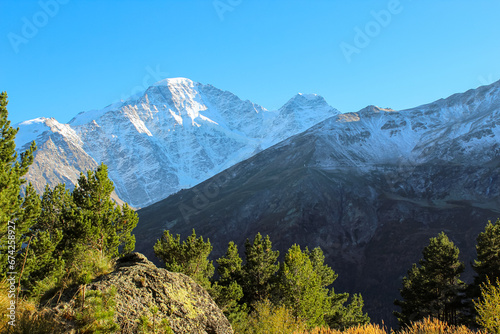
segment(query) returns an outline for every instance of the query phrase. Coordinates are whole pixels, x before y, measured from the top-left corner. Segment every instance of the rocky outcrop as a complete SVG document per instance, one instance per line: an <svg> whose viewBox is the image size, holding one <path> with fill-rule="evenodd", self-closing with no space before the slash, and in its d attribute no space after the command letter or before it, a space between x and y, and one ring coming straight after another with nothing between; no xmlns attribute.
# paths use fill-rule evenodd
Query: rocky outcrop
<svg viewBox="0 0 500 334"><path fill-rule="evenodd" d="M102 276L84 287L87 292L92 290L107 291L112 287L116 287L116 294L114 298L116 303L114 320L120 327L119 333L137 333L138 318L149 315L151 306L156 306L158 310L157 319L167 319L174 333L225 334L233 333L230 323L205 290L188 276L178 273L173 273L161 268L158 268L143 255L139 253L132 253L118 260L113 272ZM73 298L65 303L61 303L56 307L58 315L68 314L68 309L74 309L77 301ZM67 321L66 326L70 327Z"/></svg>

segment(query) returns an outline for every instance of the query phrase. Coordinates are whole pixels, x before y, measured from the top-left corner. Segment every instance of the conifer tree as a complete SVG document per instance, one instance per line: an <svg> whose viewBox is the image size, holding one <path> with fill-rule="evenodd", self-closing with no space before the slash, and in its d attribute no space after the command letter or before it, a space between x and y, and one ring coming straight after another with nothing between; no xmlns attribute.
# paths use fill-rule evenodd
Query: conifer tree
<svg viewBox="0 0 500 334"><path fill-rule="evenodd" d="M417 321L429 316L451 324L457 324L462 306L460 294L465 291L465 285L459 278L464 269L464 264L459 261L459 250L442 231L437 237L430 239L429 245L423 249L423 258L419 261L420 267L414 264L403 281L403 288L399 290L403 300L396 300L395 304L401 307L401 312L394 312L401 326L407 325L412 321Z"/></svg>
<svg viewBox="0 0 500 334"><path fill-rule="evenodd" d="M351 299L350 303L347 303L349 297L348 293L336 294L333 288L329 288L338 276L324 261L325 257L320 247L316 247L312 252L306 248L303 252L298 245L294 245L288 250L279 272L279 289L280 302L288 307L296 318L300 318L307 322L308 327L322 326L327 325L332 328L340 329L369 323L370 319L367 314L363 313L363 300L361 295L355 294Z"/></svg>
<svg viewBox="0 0 500 334"><path fill-rule="evenodd" d="M7 109L8 99L6 92L0 93L0 257L1 265L0 278L5 278L6 273L10 271L21 271L22 262L13 259L21 253L21 243L26 240L29 229L34 222L39 213L40 207L39 198L31 185L27 185L25 192L24 197L21 196L22 186L26 182L23 178L26 174L33 161L33 155L36 148L35 142L32 142L30 146L26 151L22 153L19 160L15 148L15 137L18 131L10 126ZM7 263L13 263L13 267L4 268Z"/></svg>
<svg viewBox="0 0 500 334"><path fill-rule="evenodd" d="M326 316L328 325L332 328L342 330L360 325L366 325L370 323L370 317L363 311L364 303L362 296L359 294L353 294L348 303L348 293L339 294L335 294L332 289L331 293L332 303L332 308Z"/></svg>
<svg viewBox="0 0 500 334"><path fill-rule="evenodd" d="M488 281L495 283L500 277L500 219L497 219L493 225L489 220L484 231L479 234L477 238L476 250L477 254L477 258L474 263L473 268L477 274L474 280L474 285L477 289L477 295L479 295L479 287Z"/></svg>
<svg viewBox="0 0 500 334"><path fill-rule="evenodd" d="M75 190L71 194L66 188L64 184L60 184L51 189L47 186L41 200L41 212L36 223L30 228L30 247L26 247L27 253L26 264L23 277L23 285L32 297L41 298L44 293L53 288L63 289L72 284L78 284L87 282L97 275L107 272L110 268L112 258L133 250L135 240L131 232L138 220L137 214L125 204L120 208L111 200L110 195L113 189L112 182L108 179L105 165L101 165L96 172L88 171L88 179L82 175Z"/></svg>
<svg viewBox="0 0 500 334"><path fill-rule="evenodd" d="M158 240L154 246L155 255L165 264L165 268L170 271L183 273L189 276L206 289L210 289L210 280L214 273L214 267L212 261L207 260L213 248L209 240L205 242L201 236L197 238L194 228L192 234L181 244L179 233L175 238L171 235L169 230L164 231L162 237Z"/></svg>
<svg viewBox="0 0 500 334"><path fill-rule="evenodd" d="M476 249L477 257L472 266L476 274L473 283L468 286L467 294L469 298L466 304L469 312L469 323L473 324L477 322L478 316L476 304L481 297L482 288L486 285L492 285L494 286L500 277L500 219L497 219L495 223L488 221L484 231L480 233L476 239Z"/></svg>
<svg viewBox="0 0 500 334"><path fill-rule="evenodd" d="M279 268L277 261L279 255L279 251L273 251L271 242L269 236L263 238L259 232L251 243L247 238L245 245L245 250L246 260L243 269L243 273L242 286L244 294L243 300L247 305L251 305L255 302L269 298L274 284L275 275Z"/></svg>
<svg viewBox="0 0 500 334"><path fill-rule="evenodd" d="M242 279L242 260L239 255L237 246L232 241L228 244L228 248L225 255L216 261L218 265L217 272L219 275L219 280L214 282L211 289L211 293L219 307L232 323L242 317L242 312L246 312L246 305L240 305L239 302L243 296L243 291L240 284Z"/></svg>
<svg viewBox="0 0 500 334"><path fill-rule="evenodd" d="M89 170L86 176L82 173L73 192L73 200L77 208L76 226L74 231L78 238L83 241L84 245L100 252L102 256L107 256L114 257L131 252L135 246L135 238L131 232L138 222L138 216L126 203L120 208L110 197L114 189L113 182L109 180L106 165L101 164L95 172Z"/></svg>
<svg viewBox="0 0 500 334"><path fill-rule="evenodd" d="M25 269L25 275L23 275L23 286L31 297L39 298L46 291L54 287L64 274L64 269L68 259L68 255L72 252L78 238L74 236L75 224L74 217L70 217L75 208L70 192L66 189L64 184L60 184L52 189L47 185L41 200L41 212L36 222L31 228L32 237L30 246L27 250L27 259Z"/></svg>
<svg viewBox="0 0 500 334"><path fill-rule="evenodd" d="M306 320L309 327L322 326L326 324L324 317L328 312L331 307L329 295L329 290L325 287L333 283L333 270L330 269L328 274L322 264L318 264L314 265L307 248L303 252L298 245L294 244L288 251L280 268L279 275L279 288L281 303L291 309L294 316ZM331 278L325 281L326 276Z"/></svg>
<svg viewBox="0 0 500 334"><path fill-rule="evenodd" d="M82 236L78 231L77 220L78 216L77 212L78 210L72 196L71 192L66 188L65 184L58 184L52 189L47 185L42 196L42 210L36 225L34 227L34 231L46 231L51 234L57 233L57 231L61 231L64 237L57 246L57 251L61 256L65 250L67 252L77 244Z"/></svg>
<svg viewBox="0 0 500 334"><path fill-rule="evenodd" d="M225 255L217 260L218 267L217 269L219 276L219 282L224 285L233 281L240 281L242 273L242 263L243 261L239 255L237 245L236 246L233 241L229 242L227 250Z"/></svg>

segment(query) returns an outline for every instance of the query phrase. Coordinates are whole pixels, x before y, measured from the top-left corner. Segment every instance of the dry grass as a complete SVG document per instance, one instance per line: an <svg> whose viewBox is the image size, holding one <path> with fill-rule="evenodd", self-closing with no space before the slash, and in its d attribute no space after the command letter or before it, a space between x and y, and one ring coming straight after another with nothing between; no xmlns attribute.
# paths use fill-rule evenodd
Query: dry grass
<svg viewBox="0 0 500 334"><path fill-rule="evenodd" d="M12 299L9 296L9 286L8 282L4 279L0 284L0 307L2 315L5 314L6 310L10 305ZM20 298L17 302L16 307L16 314L18 311L23 312L23 311L34 312L37 308L35 302L28 300ZM17 282L16 287L17 289Z"/></svg>
<svg viewBox="0 0 500 334"><path fill-rule="evenodd" d="M400 331L401 334L464 334L487 334L483 331L474 331L464 326L450 326L445 323L435 319L426 318L424 320L414 323L405 330Z"/></svg>
<svg viewBox="0 0 500 334"><path fill-rule="evenodd" d="M8 292L7 283L4 279L0 284L0 299L1 317L2 321L0 323L0 332L3 332L7 327L6 315L7 309L8 308L10 304L10 300L8 297Z"/></svg>
<svg viewBox="0 0 500 334"><path fill-rule="evenodd" d="M299 332L295 334L487 334L487 331L474 331L464 326L450 326L436 319L427 318L421 321L413 323L412 325L403 330L395 332L393 331L388 332L387 329L378 325L371 324L349 328L342 331L323 328L317 328L307 331Z"/></svg>
<svg viewBox="0 0 500 334"><path fill-rule="evenodd" d="M354 327L349 328L342 331L333 329L325 328L315 328L311 330L303 332L297 333L295 334L387 334L387 331L379 325L371 324L361 325Z"/></svg>

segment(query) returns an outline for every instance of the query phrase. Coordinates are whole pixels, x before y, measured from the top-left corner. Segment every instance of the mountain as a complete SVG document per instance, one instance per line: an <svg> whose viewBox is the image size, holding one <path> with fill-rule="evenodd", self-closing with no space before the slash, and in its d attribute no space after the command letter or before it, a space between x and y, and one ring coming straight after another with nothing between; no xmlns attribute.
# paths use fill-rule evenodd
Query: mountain
<svg viewBox="0 0 500 334"><path fill-rule="evenodd" d="M257 232L270 235L273 243L282 255L294 242L310 248L321 246L328 262L340 276L334 285L336 291L361 292L365 300L366 309L373 320L395 325L393 300L400 297L398 291L407 270L421 258L421 252L431 238L444 230L462 251L462 259L468 265L475 255L475 238L488 221L500 217L500 81L496 83L407 110L398 111L371 106L355 112L336 115L295 136L285 140L190 189L182 191L139 211L140 223L134 231L137 241L136 250L152 256L154 244L165 228L186 238L195 228L197 234L209 238L213 245L215 258L224 254L228 242L234 240L243 252L245 239L254 237ZM470 267L464 279L472 277Z"/></svg>
<svg viewBox="0 0 500 334"><path fill-rule="evenodd" d="M62 124L53 119L41 118L20 123L15 145L21 152L32 140L36 140L38 147L28 178L41 193L46 184L53 185L63 182L71 187L75 184L80 172L93 169L102 162L108 165L109 175L114 184L117 196L134 207L143 207L158 201L184 188L189 188L227 168L293 135L301 132L319 122L339 113L336 109L330 107L322 97L312 94L298 94L277 111L270 111L249 101L243 101L230 92L220 90L210 85L205 85L183 78L164 79L127 100L113 104L103 109L80 113L67 124Z"/></svg>

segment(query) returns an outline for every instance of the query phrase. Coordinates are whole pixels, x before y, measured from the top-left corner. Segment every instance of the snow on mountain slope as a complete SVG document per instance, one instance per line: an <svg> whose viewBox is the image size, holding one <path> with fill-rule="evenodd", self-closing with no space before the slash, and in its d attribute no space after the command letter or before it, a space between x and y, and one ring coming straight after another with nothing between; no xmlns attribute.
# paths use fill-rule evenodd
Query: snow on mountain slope
<svg viewBox="0 0 500 334"><path fill-rule="evenodd" d="M356 166L362 169L368 169L389 164L400 164L413 165L425 162L481 164L500 156L500 102L500 81L489 86L485 86L414 108L400 111L369 106L357 112L341 114L326 120L312 127L299 136L305 137L314 136L315 148L314 153L307 165L324 168L335 168L349 166ZM277 145L284 147L294 140L293 136Z"/></svg>
<svg viewBox="0 0 500 334"><path fill-rule="evenodd" d="M18 123L19 131L15 137L16 147L23 147L30 144L33 140L37 142L45 135L47 135L47 131L53 133L58 133L77 144L82 144L74 130L68 124L62 124L53 118L48 119L44 117Z"/></svg>
<svg viewBox="0 0 500 334"><path fill-rule="evenodd" d="M75 183L79 172L96 166L101 162L107 164L118 195L133 206L142 207L158 201L179 190L191 187L227 168L276 144L304 131L315 134L316 147L311 157L304 165L328 168L355 166L364 170L396 163L400 166L412 166L423 161L454 162L468 161L479 164L499 156L500 150L499 144L500 82L485 86L414 108L400 111L369 106L357 112L342 114L327 104L323 97L313 94L297 94L278 110L270 111L249 101L243 101L232 93L183 78L173 78L157 82L142 93L102 109L80 113L67 124L61 124L53 119L38 119L21 123L16 143L19 151L35 138L39 147L29 179L36 179L37 190L42 191L46 183L53 185L58 182Z"/></svg>
<svg viewBox="0 0 500 334"><path fill-rule="evenodd" d="M37 149L34 161L29 170L26 177L34 186L39 193L43 192L46 184L53 185L60 183L64 183L71 188L76 182L81 172L96 168L98 164L92 157L87 154L83 148L83 143L72 127L67 124L62 124L51 118L38 118L33 120L23 122L16 125L20 128L15 139L17 151L23 151L29 147L30 143L34 140L37 145Z"/></svg>
<svg viewBox="0 0 500 334"><path fill-rule="evenodd" d="M58 182L75 183L79 173L102 162L108 165L109 173L119 197L134 207L141 207L154 203L183 188L188 188L247 158L340 112L331 107L320 96L298 94L277 111L270 111L249 101L243 101L230 92L220 90L210 85L205 85L183 78L174 78L160 81L151 86L142 94L137 94L124 101L113 104L101 110L94 110L78 114L67 124L61 124L53 119L40 119L19 123L20 131L16 141L17 147L21 148L34 139L40 147L34 158L37 166L28 178L37 180L36 189L41 192L46 183L53 185Z"/></svg>

